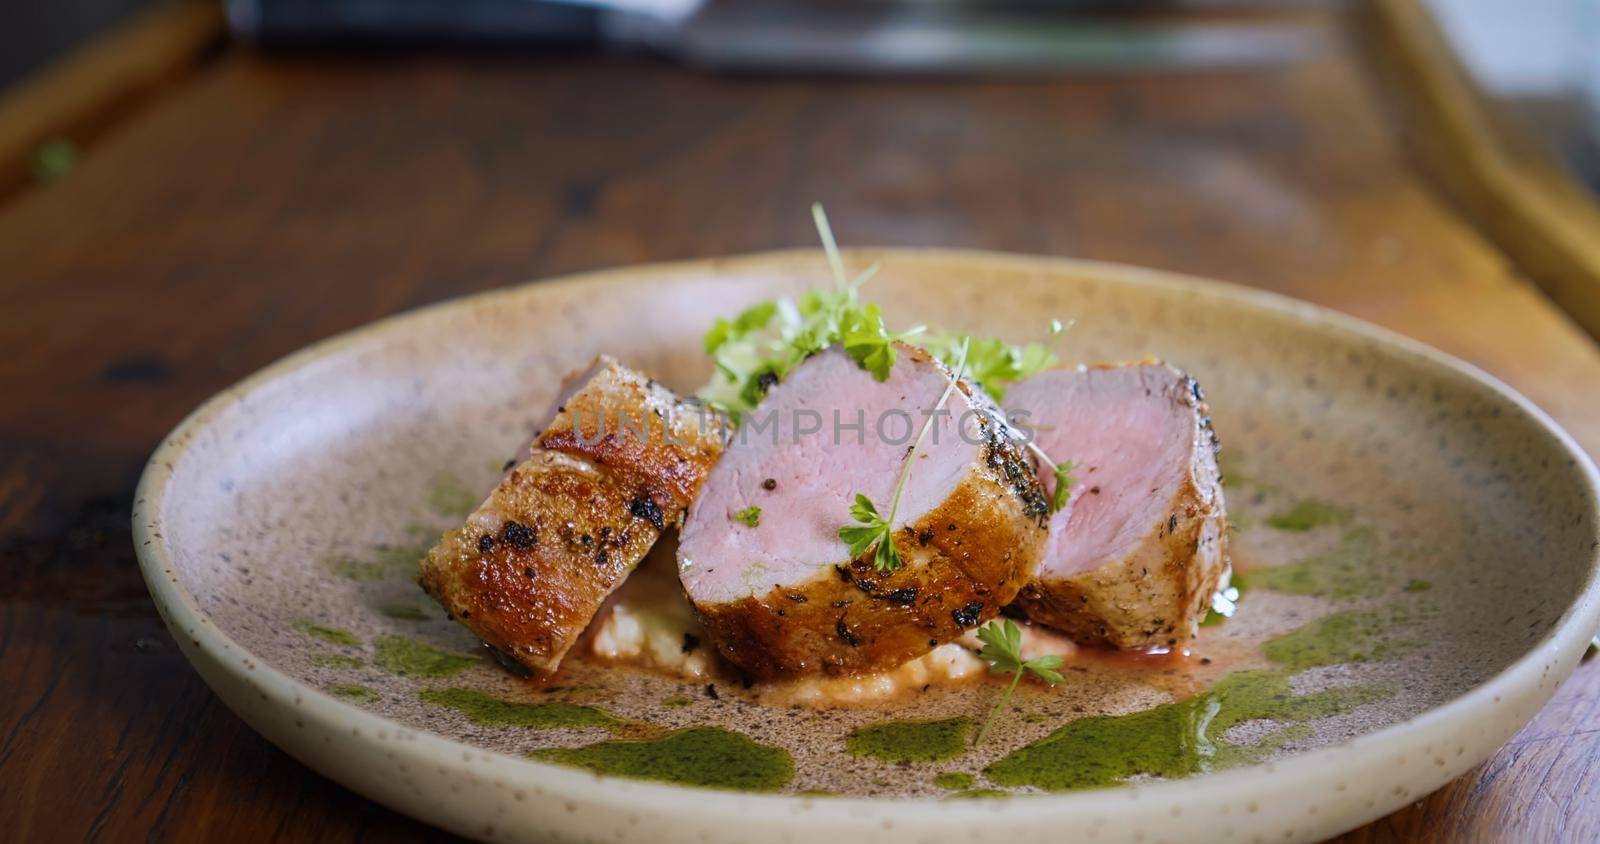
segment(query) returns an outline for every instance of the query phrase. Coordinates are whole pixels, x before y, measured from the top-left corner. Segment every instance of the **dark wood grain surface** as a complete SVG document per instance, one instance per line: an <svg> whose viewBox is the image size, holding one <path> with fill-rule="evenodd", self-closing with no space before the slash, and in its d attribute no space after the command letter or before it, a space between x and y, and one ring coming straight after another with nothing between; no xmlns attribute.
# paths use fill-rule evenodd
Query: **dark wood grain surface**
<svg viewBox="0 0 1600 844"><path fill-rule="evenodd" d="M182 659L156 617L137 573L127 525L130 494L144 459L165 432L207 395L308 342L420 303L551 274L609 265L811 244L806 204L822 199L849 244L968 246L1134 262L1284 291L1385 324L1466 358L1511 382L1557 416L1592 453L1600 450L1600 351L1428 187L1400 153L1372 82L1331 20L1322 43L1299 62L1273 71L1166 78L912 82L714 78L643 60L424 57L346 60L225 54L105 135L70 177L0 205L0 831L7 840L406 840L438 835L322 779L261 740L220 705ZM1351 840L1597 840L1600 826L1600 667L1587 665L1496 758L1419 804L1353 834Z"/></svg>

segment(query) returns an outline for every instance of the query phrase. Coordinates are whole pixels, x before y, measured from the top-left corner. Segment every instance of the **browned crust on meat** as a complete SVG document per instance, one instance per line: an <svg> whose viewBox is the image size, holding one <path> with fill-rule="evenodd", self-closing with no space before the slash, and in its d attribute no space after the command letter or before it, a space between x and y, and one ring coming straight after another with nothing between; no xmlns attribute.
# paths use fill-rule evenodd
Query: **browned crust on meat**
<svg viewBox="0 0 1600 844"><path fill-rule="evenodd" d="M586 459L593 464L634 478L661 507L681 510L691 503L711 466L721 454L726 433L724 417L695 401L682 399L654 381L624 370L628 377L604 377L570 397L535 443L538 447Z"/></svg>
<svg viewBox="0 0 1600 844"><path fill-rule="evenodd" d="M1174 514L1179 530L1163 534L1154 550L1146 543L1141 552L1072 577L1030 584L1016 600L1029 617L1065 633L1078 642L1132 650L1145 650L1174 647L1192 637L1226 568L1223 518L1204 518L1190 505L1182 505Z"/></svg>
<svg viewBox="0 0 1600 844"><path fill-rule="evenodd" d="M1185 375L1181 392L1173 397L1193 410L1195 428L1190 471L1173 500L1167 518L1127 556L1067 578L1042 579L1028 585L1017 597L1017 605L1032 619L1053 627L1080 642L1133 650L1173 648L1193 637L1229 564L1226 551L1225 501L1216 459L1219 446L1199 384Z"/></svg>
<svg viewBox="0 0 1600 844"><path fill-rule="evenodd" d="M626 578L668 525L677 524L723 446L720 418L699 416L699 408L608 359L599 360L588 385L569 398L526 459L510 471L465 525L446 534L421 564L418 583L453 616L491 646L542 677L553 673L607 596ZM651 427L620 431L615 430L618 411ZM599 410L607 412L606 435L599 435ZM585 437L575 433L575 411Z"/></svg>
<svg viewBox="0 0 1600 844"><path fill-rule="evenodd" d="M703 625L724 657L755 680L806 674L849 675L892 668L992 619L1035 574L1048 533L1037 504L1044 499L1032 470L1007 434L991 430L984 462L962 480L942 504L896 534L896 544L907 565L888 574L876 571L869 553L807 583L732 602L697 605ZM1033 496L1018 494L1018 484Z"/></svg>

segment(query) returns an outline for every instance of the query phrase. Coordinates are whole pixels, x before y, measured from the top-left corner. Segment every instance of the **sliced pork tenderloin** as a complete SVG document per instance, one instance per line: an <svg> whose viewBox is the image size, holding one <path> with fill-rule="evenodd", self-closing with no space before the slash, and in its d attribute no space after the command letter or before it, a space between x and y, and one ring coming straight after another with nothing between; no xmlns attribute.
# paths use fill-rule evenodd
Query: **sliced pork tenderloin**
<svg viewBox="0 0 1600 844"><path fill-rule="evenodd" d="M922 350L897 343L897 359L886 381L877 381L837 347L818 353L789 373L744 420L687 516L679 544L679 576L708 633L724 657L754 679L816 674L856 674L896 666L991 619L1032 578L1045 545L1048 502L1033 470L993 402L965 381L953 390L915 457L891 528L905 565L896 571L876 571L871 550L855 560L839 535L857 493L867 495L886 519L909 449L952 377L948 369Z"/></svg>
<svg viewBox="0 0 1600 844"><path fill-rule="evenodd" d="M453 616L499 652L543 678L551 675L609 594L624 580L668 526L677 524L722 450L726 427L721 417L681 398L644 376L604 357L569 379L550 422L463 526L446 534L420 565L419 584Z"/></svg>
<svg viewBox="0 0 1600 844"><path fill-rule="evenodd" d="M1018 604L1032 618L1084 642L1141 650L1170 648L1192 637L1229 565L1225 550L1225 504L1217 462L1218 445L1199 384L1184 373L1159 361L1050 370L1010 386L1005 402L1017 425L1032 430L1038 444L1056 461L1073 460L1076 481L1068 505L1051 518L1049 544L1037 578L1019 595Z"/></svg>

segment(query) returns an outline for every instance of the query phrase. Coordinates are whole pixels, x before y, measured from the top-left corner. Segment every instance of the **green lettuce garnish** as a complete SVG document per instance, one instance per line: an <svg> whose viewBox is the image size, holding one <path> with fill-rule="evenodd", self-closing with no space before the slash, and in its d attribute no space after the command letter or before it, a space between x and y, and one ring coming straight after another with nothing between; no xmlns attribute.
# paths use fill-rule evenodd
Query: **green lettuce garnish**
<svg viewBox="0 0 1600 844"><path fill-rule="evenodd" d="M1035 342L1019 345L1008 344L996 338L983 338L966 334L929 332L914 342L947 364L952 366L963 343L970 343L967 364L967 377L979 383L997 402L1003 400L1005 387L1011 383L1031 376L1054 366L1060 359L1044 344Z"/></svg>

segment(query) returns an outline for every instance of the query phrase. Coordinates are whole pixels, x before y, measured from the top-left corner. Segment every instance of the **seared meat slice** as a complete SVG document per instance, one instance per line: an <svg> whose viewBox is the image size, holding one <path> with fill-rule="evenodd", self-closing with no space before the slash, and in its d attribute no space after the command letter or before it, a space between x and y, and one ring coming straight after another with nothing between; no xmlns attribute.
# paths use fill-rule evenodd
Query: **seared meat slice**
<svg viewBox="0 0 1600 844"><path fill-rule="evenodd" d="M569 381L551 422L464 526L446 534L421 564L419 583L452 615L488 644L542 677L552 673L608 595L624 580L668 525L676 525L723 448L724 420L604 356Z"/></svg>
<svg viewBox="0 0 1600 844"><path fill-rule="evenodd" d="M1034 430L1037 442L1054 460L1074 460L1076 481L1068 506L1053 516L1047 552L1036 580L1019 595L1018 603L1031 617L1081 641L1131 649L1168 648L1192 637L1228 565L1225 549L1225 505L1216 458L1218 446L1199 385L1184 373L1157 361L1134 364L1047 371L1010 387L1006 404L1018 426Z"/></svg>
<svg viewBox="0 0 1600 844"><path fill-rule="evenodd" d="M1043 549L1048 505L1035 473L989 398L964 383L951 393L942 414L917 453L892 526L905 566L889 573L875 570L872 550L855 560L837 532L852 521L849 510L857 492L867 495L886 519L908 450L947 385L950 371L921 350L902 345L888 379L879 383L837 347L819 353L792 371L743 422L688 515L679 543L679 575L719 653L757 679L812 673L847 674L892 667L991 619L1032 577ZM759 522L751 527L735 516L759 506Z"/></svg>

